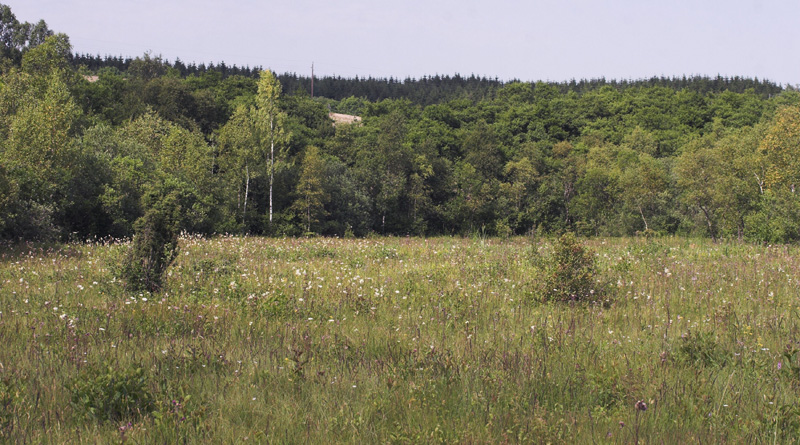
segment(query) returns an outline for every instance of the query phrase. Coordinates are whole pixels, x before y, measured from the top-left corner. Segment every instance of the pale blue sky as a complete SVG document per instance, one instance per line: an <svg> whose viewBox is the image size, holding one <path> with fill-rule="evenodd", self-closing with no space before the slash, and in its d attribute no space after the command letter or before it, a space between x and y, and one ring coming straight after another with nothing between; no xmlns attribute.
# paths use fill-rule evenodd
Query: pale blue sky
<svg viewBox="0 0 800 445"><path fill-rule="evenodd" d="M136 56L147 51L174 60L265 66L279 72L309 74L312 60L318 75L398 77L461 73L520 80L563 80L599 77L621 79L692 74L759 77L794 86L800 82L800 0L546 0L538 1L410 0L406 1L358 0L325 1L299 0L259 1L251 0L3 0L21 21L45 19L52 29L69 35L76 52Z"/></svg>

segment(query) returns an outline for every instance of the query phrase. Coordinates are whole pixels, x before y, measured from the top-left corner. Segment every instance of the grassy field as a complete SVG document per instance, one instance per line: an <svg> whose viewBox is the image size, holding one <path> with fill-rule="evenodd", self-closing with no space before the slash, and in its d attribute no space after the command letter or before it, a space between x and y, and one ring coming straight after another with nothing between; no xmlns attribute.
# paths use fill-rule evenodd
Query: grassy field
<svg viewBox="0 0 800 445"><path fill-rule="evenodd" d="M382 238L354 239L182 238L180 254L169 270L164 292L152 295L126 292L114 273L126 245L111 242L46 246L0 244L0 441L47 443L133 443L210 442L329 443L511 442L684 443L701 442L788 443L800 436L800 251L794 246L761 246L680 238L584 240L596 255L599 278L610 286L599 303L546 303L541 300L553 249L553 239Z"/></svg>

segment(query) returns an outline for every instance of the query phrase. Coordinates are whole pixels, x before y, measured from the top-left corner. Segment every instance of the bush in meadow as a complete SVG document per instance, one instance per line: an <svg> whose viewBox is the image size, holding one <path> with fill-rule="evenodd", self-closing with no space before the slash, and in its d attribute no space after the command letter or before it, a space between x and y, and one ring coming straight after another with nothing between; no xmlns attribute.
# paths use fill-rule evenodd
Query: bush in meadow
<svg viewBox="0 0 800 445"><path fill-rule="evenodd" d="M603 293L602 285L597 282L597 274L594 255L593 251L579 242L573 233L566 233L559 238L554 246L554 252L549 265L545 282L544 297L545 301L598 301Z"/></svg>
<svg viewBox="0 0 800 445"><path fill-rule="evenodd" d="M83 373L68 386L71 393L71 404L74 410L80 415L100 421L112 421L135 420L153 411L155 399L150 391L148 375L141 366L131 365L126 368L116 368L106 364L102 366L91 366L85 369Z"/></svg>
<svg viewBox="0 0 800 445"><path fill-rule="evenodd" d="M177 255L179 235L181 231L182 207L177 193L170 193L163 197L155 199L151 199L152 203L141 218L136 221L133 242L123 261L121 273L127 287L133 290L145 290L154 293L162 288L163 278L168 267Z"/></svg>

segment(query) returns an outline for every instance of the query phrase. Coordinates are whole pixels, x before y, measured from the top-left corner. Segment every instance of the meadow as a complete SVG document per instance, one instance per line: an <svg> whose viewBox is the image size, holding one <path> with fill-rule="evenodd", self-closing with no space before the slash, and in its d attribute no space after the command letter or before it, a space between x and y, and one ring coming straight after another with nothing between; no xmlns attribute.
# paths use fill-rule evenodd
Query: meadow
<svg viewBox="0 0 800 445"><path fill-rule="evenodd" d="M792 443L800 436L800 262L798 246L773 246L672 237L591 239L581 241L594 252L601 289L595 302L544 302L542 285L552 270L552 238L423 238L309 239L217 236L209 238L185 236L160 294L127 292L118 278L118 263L128 244L114 240L52 245L0 244L0 442L37 443L322 443L500 443L504 442L651 443Z"/></svg>

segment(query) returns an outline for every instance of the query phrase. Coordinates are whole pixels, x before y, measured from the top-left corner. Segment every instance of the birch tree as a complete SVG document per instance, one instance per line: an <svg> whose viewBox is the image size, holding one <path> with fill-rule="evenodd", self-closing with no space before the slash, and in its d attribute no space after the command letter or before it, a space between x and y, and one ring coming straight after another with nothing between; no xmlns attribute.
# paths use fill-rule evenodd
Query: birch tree
<svg viewBox="0 0 800 445"><path fill-rule="evenodd" d="M276 76L271 71L267 70L261 72L256 99L255 113L256 119L256 127L262 147L269 147L268 169L269 173L269 222L272 223L273 217L273 188L275 168L275 156L276 144L280 148L284 141L285 137L284 129L285 113L281 111L278 103L282 89Z"/></svg>
<svg viewBox="0 0 800 445"><path fill-rule="evenodd" d="M241 215L242 224L247 232L247 210L250 191L250 184L259 169L251 169L260 157L257 152L254 137L254 128L252 119L248 109L240 105L234 112L231 118L219 132L220 156L220 164L225 172L236 177L235 183L237 187L236 196L236 213ZM244 177L240 176L244 172Z"/></svg>

